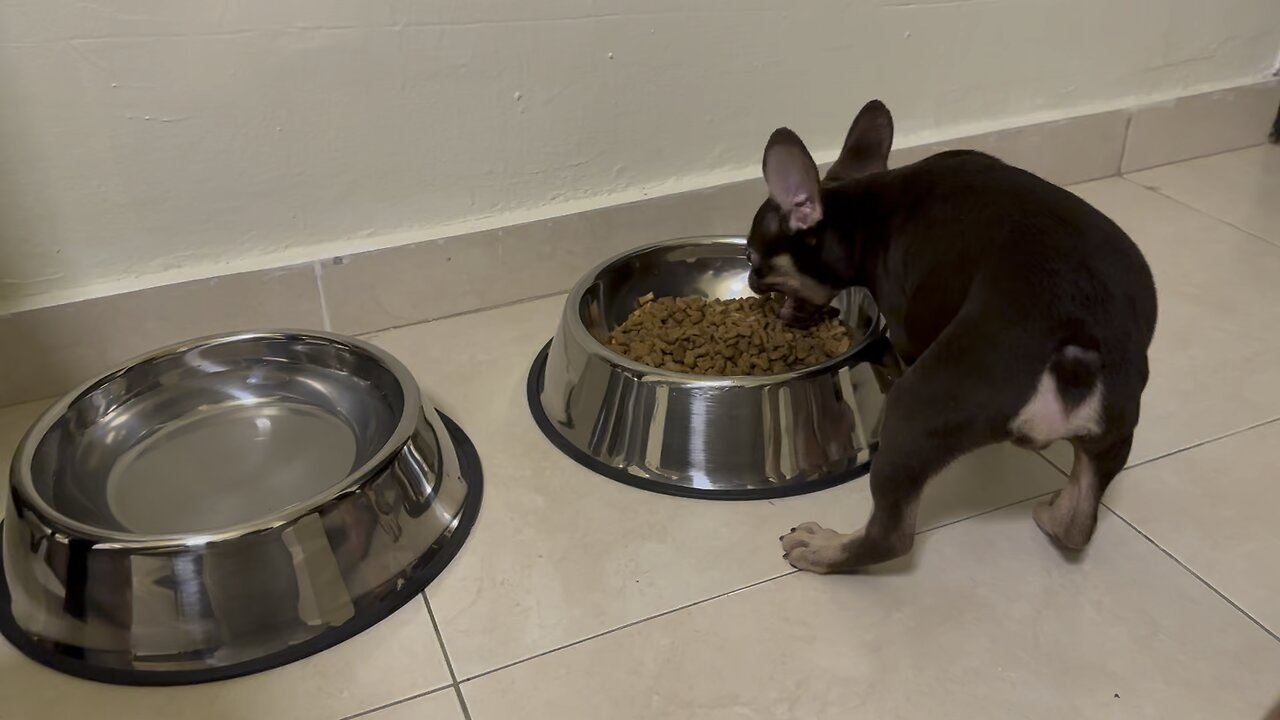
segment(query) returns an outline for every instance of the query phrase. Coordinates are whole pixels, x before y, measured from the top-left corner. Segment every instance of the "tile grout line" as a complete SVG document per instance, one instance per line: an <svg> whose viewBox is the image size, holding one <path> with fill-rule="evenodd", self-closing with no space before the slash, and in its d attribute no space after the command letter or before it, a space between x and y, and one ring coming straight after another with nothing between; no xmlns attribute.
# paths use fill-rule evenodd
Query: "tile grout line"
<svg viewBox="0 0 1280 720"><path fill-rule="evenodd" d="M321 264L319 260L313 261L313 268L319 300L319 306L321 314L323 330L327 332L332 330L332 325L326 299L323 285Z"/></svg>
<svg viewBox="0 0 1280 720"><path fill-rule="evenodd" d="M698 600L597 633L461 679L459 684L475 680L626 629L741 592L796 574L801 571L794 569L775 576L751 583L741 587ZM1050 496L1059 491L1053 490L1033 495L921 530L916 535L922 535L1025 503ZM1114 514L1270 635L1280 641L1277 636L1193 571L1104 503L1100 504ZM1241 433L1279 421L1277 417L1155 457L1124 469L1127 470ZM1035 452L1037 456L1063 477L1069 477L1069 474L1040 452Z"/></svg>
<svg viewBox="0 0 1280 720"><path fill-rule="evenodd" d="M1280 635L1270 629L1224 593L1150 536L1105 501L1098 503L1182 568L1245 617L1279 643ZM1280 421L1280 417L1267 420L1212 438L1154 457L1124 468L1122 473L1147 464L1172 457L1182 453L1275 423ZM1047 457L1042 454L1036 453L1060 473L1068 475Z"/></svg>
<svg viewBox="0 0 1280 720"><path fill-rule="evenodd" d="M445 692L451 689L449 685L417 693L386 703L342 717L338 720L355 720L359 718L366 717L374 713L409 702L439 693Z"/></svg>
<svg viewBox="0 0 1280 720"><path fill-rule="evenodd" d="M1230 438L1234 436L1280 422L1280 415L1209 438L1196 441L1191 444L1159 454L1124 467L1122 473L1202 447L1206 445ZM1051 459L1041 453L1036 453L1060 473L1069 478L1070 473L1056 465Z"/></svg>
<svg viewBox="0 0 1280 720"><path fill-rule="evenodd" d="M657 619L764 585L802 572L794 568L777 575L726 591L620 625L568 643L475 674L461 679L458 685L476 680L581 644ZM1030 496L1005 504L920 530L915 534L922 535L1020 504L1051 495L1058 490L1054 490Z"/></svg>
<svg viewBox="0 0 1280 720"><path fill-rule="evenodd" d="M454 690L462 712L464 720L472 720L471 715L450 657L439 625L425 591L420 595L426 608L438 641L448 671L452 682L452 686Z"/></svg>
<svg viewBox="0 0 1280 720"><path fill-rule="evenodd" d="M1187 202L1166 193L1157 187L1145 185L1125 175L1119 175L1120 179L1171 201L1200 215L1219 222L1261 242L1272 249L1280 247L1280 242L1274 242L1253 232L1239 226L1233 222L1216 216L1207 211L1192 205Z"/></svg>
<svg viewBox="0 0 1280 720"><path fill-rule="evenodd" d="M1270 629L1171 552L1157 542L1150 536L1109 505L1104 502L1099 503L1131 529L1160 551L1167 557L1246 618L1274 640L1280 643L1280 635Z"/></svg>
<svg viewBox="0 0 1280 720"><path fill-rule="evenodd" d="M1137 526L1122 514L1102 500L1100 505L1147 541L1251 622L1273 639L1280 643L1280 636L1269 628L1193 569ZM1138 467L1174 456L1244 433L1279 422L1280 417L1276 417L1208 439L1148 459L1124 468L1122 474ZM1041 454L1042 458L1062 474L1068 475L1047 457Z"/></svg>
<svg viewBox="0 0 1280 720"><path fill-rule="evenodd" d="M1125 161L1128 155L1130 144L1130 136L1134 114L1134 110L1130 109L1127 113L1119 161L1113 176L1123 176Z"/></svg>
<svg viewBox="0 0 1280 720"><path fill-rule="evenodd" d="M450 684L417 693L380 705L345 716L339 720L355 720L383 710L438 693L445 692L452 689L460 704L465 720L471 720L468 708L462 695L436 619L424 591L421 596L429 616L447 668L451 678Z"/></svg>
<svg viewBox="0 0 1280 720"><path fill-rule="evenodd" d="M948 527L1013 507L1018 505L1054 495L1060 490L1051 490L1014 501L960 518L929 527L916 533L917 536L927 534Z"/></svg>
<svg viewBox="0 0 1280 720"><path fill-rule="evenodd" d="M458 680L445 650L446 662L454 679L460 702L462 697L461 685L564 650L655 620L776 581L800 573L795 568L786 572L636 620L588 636ZM1153 545L1273 638L1280 642L1279 637L1246 612L1205 580L1109 506L1102 502L1105 508ZM1018 505L1053 495L1058 490L1054 490L1030 496L921 530L916 535L926 534ZM1065 477L1066 473L1048 458L1036 452L1045 463ZM1269 424L1280 418L1257 425ZM439 637L441 645L444 650L443 638ZM437 622L431 613L433 625ZM464 704L464 713L469 712ZM1255 426L1237 432L1243 432ZM436 629L439 636L438 624Z"/></svg>
<svg viewBox="0 0 1280 720"><path fill-rule="evenodd" d="M359 338L365 338L369 336L437 322L511 307L534 302L566 294L569 290L558 290L552 292L526 297L497 304L465 310L436 317L425 318L377 329L364 331L354 334Z"/></svg>
<svg viewBox="0 0 1280 720"><path fill-rule="evenodd" d="M1269 419L1260 421L1248 426L1236 429L1214 437L1198 441L1186 446L1146 459L1123 468L1122 473L1162 460L1170 458L1188 451L1194 450L1209 444L1230 438L1240 434L1264 427L1280 421L1280 415Z"/></svg>
<svg viewBox="0 0 1280 720"><path fill-rule="evenodd" d="M801 572L794 569L786 572L708 597L704 598L609 629L461 679L457 678L434 615L424 593L423 598L431 618L466 719L471 720L461 689L461 684L482 678L635 626L764 585ZM1104 507L1182 567L1272 637L1280 641L1276 635L1109 506L1102 502ZM1057 489L1030 496L920 530L917 535L926 534L1018 505L1054 495ZM1197 447L1279 421L1277 417L1149 459L1124 469L1126 470L1166 458ZM1035 452L1037 456L1064 478L1070 475L1040 452ZM389 704L394 705L438 691L438 689Z"/></svg>
<svg viewBox="0 0 1280 720"><path fill-rule="evenodd" d="M476 680L511 668L591 641L609 635L710 602L769 583L776 580L798 573L800 570L792 569L786 572L708 597L697 600L590 635L560 646L546 650L464 678L459 682L464 683Z"/></svg>
<svg viewBox="0 0 1280 720"><path fill-rule="evenodd" d="M1188 157L1166 161L1153 165L1117 173L1116 175L1122 177L1130 173L1139 173L1179 164L1221 155L1233 153L1265 146L1270 144L1265 140L1253 144L1221 150L1216 150Z"/></svg>
<svg viewBox="0 0 1280 720"><path fill-rule="evenodd" d="M1060 467L1050 458L1041 451L1036 451L1036 454L1051 467L1066 478L1070 478L1070 473Z"/></svg>

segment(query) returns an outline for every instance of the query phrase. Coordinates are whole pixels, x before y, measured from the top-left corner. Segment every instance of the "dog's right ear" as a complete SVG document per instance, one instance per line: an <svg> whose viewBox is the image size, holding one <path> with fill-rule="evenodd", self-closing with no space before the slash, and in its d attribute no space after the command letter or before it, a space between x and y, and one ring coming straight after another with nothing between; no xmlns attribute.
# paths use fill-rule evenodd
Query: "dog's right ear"
<svg viewBox="0 0 1280 720"><path fill-rule="evenodd" d="M893 136L893 120L888 108L879 100L872 100L863 107L854 120L847 134L840 155L828 171L825 178L829 182L838 181L886 170Z"/></svg>
<svg viewBox="0 0 1280 720"><path fill-rule="evenodd" d="M823 215L820 196L820 183L817 167L811 155L799 137L788 128L778 128L770 137L764 153L763 172L771 197L781 208L788 219L788 223L792 232L812 228L821 220Z"/></svg>

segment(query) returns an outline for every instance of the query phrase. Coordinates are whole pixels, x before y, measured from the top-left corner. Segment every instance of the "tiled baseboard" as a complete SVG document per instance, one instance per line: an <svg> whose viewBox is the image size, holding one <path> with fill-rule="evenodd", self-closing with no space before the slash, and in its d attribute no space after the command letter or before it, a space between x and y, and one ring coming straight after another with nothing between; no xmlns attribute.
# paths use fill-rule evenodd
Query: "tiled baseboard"
<svg viewBox="0 0 1280 720"><path fill-rule="evenodd" d="M1264 83L1180 98L1174 101L1136 108L1133 112L1120 170L1126 173L1198 157L1230 151L1259 144L1266 140L1267 132L1280 104L1280 79Z"/></svg>
<svg viewBox="0 0 1280 720"><path fill-rule="evenodd" d="M388 248L296 266L198 280L20 312L0 318L0 406L52 396L132 356L166 344L209 333L246 328L322 328L357 335L567 290L582 273L611 254L651 241L678 236L743 233L764 193L763 181L751 180L669 195L496 229ZM899 166L945 149L966 147L984 150L1057 183L1067 185L1264 142L1280 103L1280 83L1274 80L1137 108L1099 113L895 150L891 161Z"/></svg>

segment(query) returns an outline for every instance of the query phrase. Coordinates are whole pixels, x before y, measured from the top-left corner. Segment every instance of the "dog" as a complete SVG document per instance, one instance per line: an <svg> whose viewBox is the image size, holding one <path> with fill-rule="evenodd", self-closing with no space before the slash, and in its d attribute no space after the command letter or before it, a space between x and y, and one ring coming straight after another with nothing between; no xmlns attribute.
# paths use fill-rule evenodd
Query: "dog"
<svg viewBox="0 0 1280 720"><path fill-rule="evenodd" d="M780 538L786 560L796 568L817 573L847 572L900 557L912 550L920 495L929 478L964 453L1006 440L1036 450L1064 438L1075 448L1069 483L1048 502L1033 508L1038 527L1063 549L1082 550L1093 536L1100 498L1127 461L1149 372L1147 355L1158 317L1155 284L1148 264L1133 241L1108 217L1069 191L978 151L946 151L892 171L887 166L894 124L886 105L872 100L856 115L837 160L821 180L812 156L796 133L781 127L768 140L762 165L769 195L754 216L747 244L750 286L758 293L779 292L796 301L787 318L800 321L821 313L842 288L867 287L885 317L889 339L908 369L888 390L879 445L869 472L874 508L863 530L847 535L806 522Z"/></svg>

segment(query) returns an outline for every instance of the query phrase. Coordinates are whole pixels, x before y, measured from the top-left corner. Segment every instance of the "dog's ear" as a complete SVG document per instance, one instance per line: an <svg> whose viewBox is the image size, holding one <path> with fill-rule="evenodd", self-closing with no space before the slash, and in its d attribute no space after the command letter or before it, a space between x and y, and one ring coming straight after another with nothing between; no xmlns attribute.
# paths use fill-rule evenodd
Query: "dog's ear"
<svg viewBox="0 0 1280 720"><path fill-rule="evenodd" d="M879 100L872 100L863 107L854 120L847 134L840 155L826 174L826 181L839 181L875 172L887 170L887 163L893 136L893 120L888 108Z"/></svg>
<svg viewBox="0 0 1280 720"><path fill-rule="evenodd" d="M770 137L764 153L763 172L771 197L782 209L793 232L811 228L822 219L819 176L816 164L800 138L788 128L778 128Z"/></svg>

